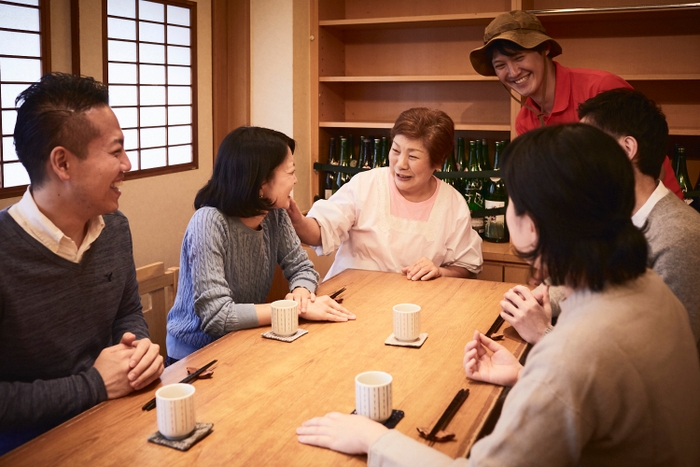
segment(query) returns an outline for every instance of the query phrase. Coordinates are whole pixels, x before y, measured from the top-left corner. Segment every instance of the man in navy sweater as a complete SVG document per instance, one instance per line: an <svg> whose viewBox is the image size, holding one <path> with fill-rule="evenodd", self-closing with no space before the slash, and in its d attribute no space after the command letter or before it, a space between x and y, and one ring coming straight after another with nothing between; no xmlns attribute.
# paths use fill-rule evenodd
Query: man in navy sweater
<svg viewBox="0 0 700 467"><path fill-rule="evenodd" d="M57 73L46 75L18 96L19 107L15 132L15 144L17 155L29 174L31 185L18 203L0 212L0 410L0 455L104 400L121 397L145 387L158 378L164 369L158 346L150 341L139 298L128 221L118 210L119 187L131 166L124 150L123 135L116 117L108 104L108 92L104 85L92 79Z"/></svg>

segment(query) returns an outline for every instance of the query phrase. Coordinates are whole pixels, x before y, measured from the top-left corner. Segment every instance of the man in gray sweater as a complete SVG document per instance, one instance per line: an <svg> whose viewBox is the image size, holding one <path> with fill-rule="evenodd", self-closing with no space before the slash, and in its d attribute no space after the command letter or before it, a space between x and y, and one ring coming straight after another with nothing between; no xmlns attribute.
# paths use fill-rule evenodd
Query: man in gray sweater
<svg viewBox="0 0 700 467"><path fill-rule="evenodd" d="M578 111L581 122L595 126L616 138L631 160L635 176L635 206L632 219L634 224L643 231L649 246L648 267L652 268L675 294L687 310L691 327L700 353L700 301L698 297L698 285L700 281L700 214L678 199L658 178L667 149L668 127L664 114L658 106L639 92L628 89L616 89L604 92L582 103ZM551 326L552 307L557 315L558 306L557 290L552 288L547 295L542 287L530 292L526 287L517 286L506 294L501 304L503 309L501 316L506 320L530 343L538 342Z"/></svg>
<svg viewBox="0 0 700 467"><path fill-rule="evenodd" d="M20 94L15 136L16 153L30 176L31 185L18 203L0 212L0 383L0 455L75 415L107 399L122 397L153 382L164 370L158 346L150 341L139 298L128 221L117 209L124 173L132 168L123 147L123 135L116 117L109 106L106 86L91 79L56 73L47 75Z"/></svg>

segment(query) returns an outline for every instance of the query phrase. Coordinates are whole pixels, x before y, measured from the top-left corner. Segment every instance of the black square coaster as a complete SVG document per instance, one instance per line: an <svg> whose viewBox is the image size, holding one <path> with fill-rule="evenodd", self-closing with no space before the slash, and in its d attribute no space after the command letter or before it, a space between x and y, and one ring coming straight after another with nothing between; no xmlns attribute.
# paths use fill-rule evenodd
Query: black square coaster
<svg viewBox="0 0 700 467"><path fill-rule="evenodd" d="M394 409L391 416L383 422L379 422L387 428L391 429L395 428L395 427L404 416L404 411L400 410ZM351 414L356 414L356 410L352 410Z"/></svg>

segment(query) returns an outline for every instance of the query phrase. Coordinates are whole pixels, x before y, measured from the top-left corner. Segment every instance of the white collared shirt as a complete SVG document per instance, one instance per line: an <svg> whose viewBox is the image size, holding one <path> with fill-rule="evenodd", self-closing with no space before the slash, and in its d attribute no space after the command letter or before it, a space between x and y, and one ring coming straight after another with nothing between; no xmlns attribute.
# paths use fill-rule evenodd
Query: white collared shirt
<svg viewBox="0 0 700 467"><path fill-rule="evenodd" d="M52 252L62 258L75 263L79 263L84 253L89 249L91 245L99 236L105 225L102 215L89 219L85 237L79 249L71 238L67 236L47 217L39 210L28 187L20 201L9 208L8 213L30 236L38 241Z"/></svg>
<svg viewBox="0 0 700 467"><path fill-rule="evenodd" d="M656 188L644 204L632 217L633 224L638 228L642 228L644 225L651 211L658 202L670 192L665 186L662 181L659 180Z"/></svg>

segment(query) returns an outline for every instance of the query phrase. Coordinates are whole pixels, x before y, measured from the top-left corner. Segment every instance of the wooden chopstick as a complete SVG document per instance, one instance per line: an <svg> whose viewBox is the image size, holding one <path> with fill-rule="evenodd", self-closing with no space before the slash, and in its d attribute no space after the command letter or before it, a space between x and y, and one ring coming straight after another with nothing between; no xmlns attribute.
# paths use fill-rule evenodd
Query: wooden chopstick
<svg viewBox="0 0 700 467"><path fill-rule="evenodd" d="M486 333L485 336L491 338L491 335L495 332L499 330L501 326L504 322L504 321L499 312L498 316L489 329Z"/></svg>
<svg viewBox="0 0 700 467"><path fill-rule="evenodd" d="M215 359L202 367L196 371L190 374L178 383L188 383L198 378L200 374L207 370L210 367L218 361ZM148 401L142 408L143 411L150 411L156 407L156 397Z"/></svg>
<svg viewBox="0 0 700 467"><path fill-rule="evenodd" d="M334 299L337 297L346 290L346 288L345 286L340 289L336 291L328 296L332 299Z"/></svg>
<svg viewBox="0 0 700 467"><path fill-rule="evenodd" d="M430 443L434 443L436 434L441 430L447 427L447 426L469 395L469 389L460 389L443 413L435 425L426 438Z"/></svg>

